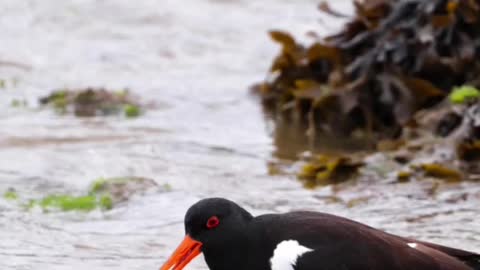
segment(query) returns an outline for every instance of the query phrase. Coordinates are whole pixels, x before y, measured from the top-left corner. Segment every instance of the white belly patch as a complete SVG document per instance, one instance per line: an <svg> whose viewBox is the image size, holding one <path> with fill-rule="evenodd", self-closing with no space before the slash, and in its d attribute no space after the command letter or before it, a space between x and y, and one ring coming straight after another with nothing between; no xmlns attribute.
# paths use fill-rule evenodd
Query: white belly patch
<svg viewBox="0 0 480 270"><path fill-rule="evenodd" d="M295 240L286 240L281 242L277 245L275 249L272 257L270 260L271 270L294 270L294 266L296 263L298 258L305 253L313 250L299 244L299 242Z"/></svg>

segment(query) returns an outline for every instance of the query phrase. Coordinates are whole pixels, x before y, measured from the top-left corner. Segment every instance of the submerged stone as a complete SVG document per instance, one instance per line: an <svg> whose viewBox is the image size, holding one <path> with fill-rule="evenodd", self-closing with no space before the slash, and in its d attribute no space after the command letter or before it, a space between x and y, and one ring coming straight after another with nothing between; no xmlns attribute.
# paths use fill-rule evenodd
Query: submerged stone
<svg viewBox="0 0 480 270"><path fill-rule="evenodd" d="M67 89L55 90L50 94L39 99L41 104L53 107L57 113L62 114L72 113L76 116L81 117L106 116L111 115L123 115L128 118L140 116L144 109L137 97L131 94L128 90L116 91L112 91L102 88L88 88L84 89Z"/></svg>
<svg viewBox="0 0 480 270"><path fill-rule="evenodd" d="M113 178L100 178L94 181L91 185L89 192L89 194L94 195L109 194L113 205L114 204L126 201L133 196L137 194L143 194L149 191L156 190L162 190L166 191L169 189L164 187L159 186L154 180L148 178L138 177L115 177Z"/></svg>

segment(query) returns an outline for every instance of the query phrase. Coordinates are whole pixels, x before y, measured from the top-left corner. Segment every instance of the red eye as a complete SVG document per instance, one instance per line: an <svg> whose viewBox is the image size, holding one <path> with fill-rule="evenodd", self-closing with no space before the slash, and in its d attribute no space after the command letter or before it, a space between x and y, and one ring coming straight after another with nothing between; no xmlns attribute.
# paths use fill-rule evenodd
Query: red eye
<svg viewBox="0 0 480 270"><path fill-rule="evenodd" d="M213 216L209 218L206 224L206 226L208 229L212 229L218 226L220 222L219 218L217 216Z"/></svg>

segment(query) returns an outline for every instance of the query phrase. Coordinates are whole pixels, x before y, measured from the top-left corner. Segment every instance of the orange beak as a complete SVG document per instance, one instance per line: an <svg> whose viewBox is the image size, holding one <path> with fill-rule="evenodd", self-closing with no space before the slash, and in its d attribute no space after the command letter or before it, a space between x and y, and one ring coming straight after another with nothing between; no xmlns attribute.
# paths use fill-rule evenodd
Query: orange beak
<svg viewBox="0 0 480 270"><path fill-rule="evenodd" d="M198 241L194 240L187 234L184 239L178 247L167 261L159 270L181 270L193 259L201 253L202 243Z"/></svg>

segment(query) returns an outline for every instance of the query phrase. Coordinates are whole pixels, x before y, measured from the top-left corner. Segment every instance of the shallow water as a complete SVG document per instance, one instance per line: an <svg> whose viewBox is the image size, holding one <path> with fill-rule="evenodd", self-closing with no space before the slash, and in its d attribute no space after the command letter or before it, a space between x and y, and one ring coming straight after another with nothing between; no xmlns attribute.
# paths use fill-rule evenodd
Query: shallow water
<svg viewBox="0 0 480 270"><path fill-rule="evenodd" d="M434 197L428 194L433 185L430 181L396 184L386 181L371 186L369 178L335 188L329 187L306 191L291 175L269 176L267 163L276 160L270 125L264 121L261 110L247 90L252 83L261 80L278 48L268 38L266 31L273 28L289 30L298 34L321 28L327 33L341 27L339 22L318 14L315 0L288 1L204 0L166 1L93 0L53 1L1 0L0 8L4 11L0 19L0 78L6 81L6 87L0 90L0 193L14 187L25 200L56 192L81 193L97 178L131 175L153 178L159 184L170 184L172 191L137 196L108 212L46 214L35 211L26 211L14 203L0 199L0 267L7 269L158 269L183 235L182 219L187 208L198 199L209 196L223 196L235 200L256 214L294 209L315 209L347 216L391 232L464 248L480 252L480 185L471 183L442 185ZM35 100L53 89L64 87L78 88L88 86L104 86L111 89L128 88L156 106L145 115L133 121L115 117L84 119L58 115L48 110L39 110ZM12 99L26 99L29 108L11 108ZM197 259L189 269L207 269L202 259ZM334 1L342 10L351 10L348 1ZM376 177L386 173L380 168L371 168Z"/></svg>

